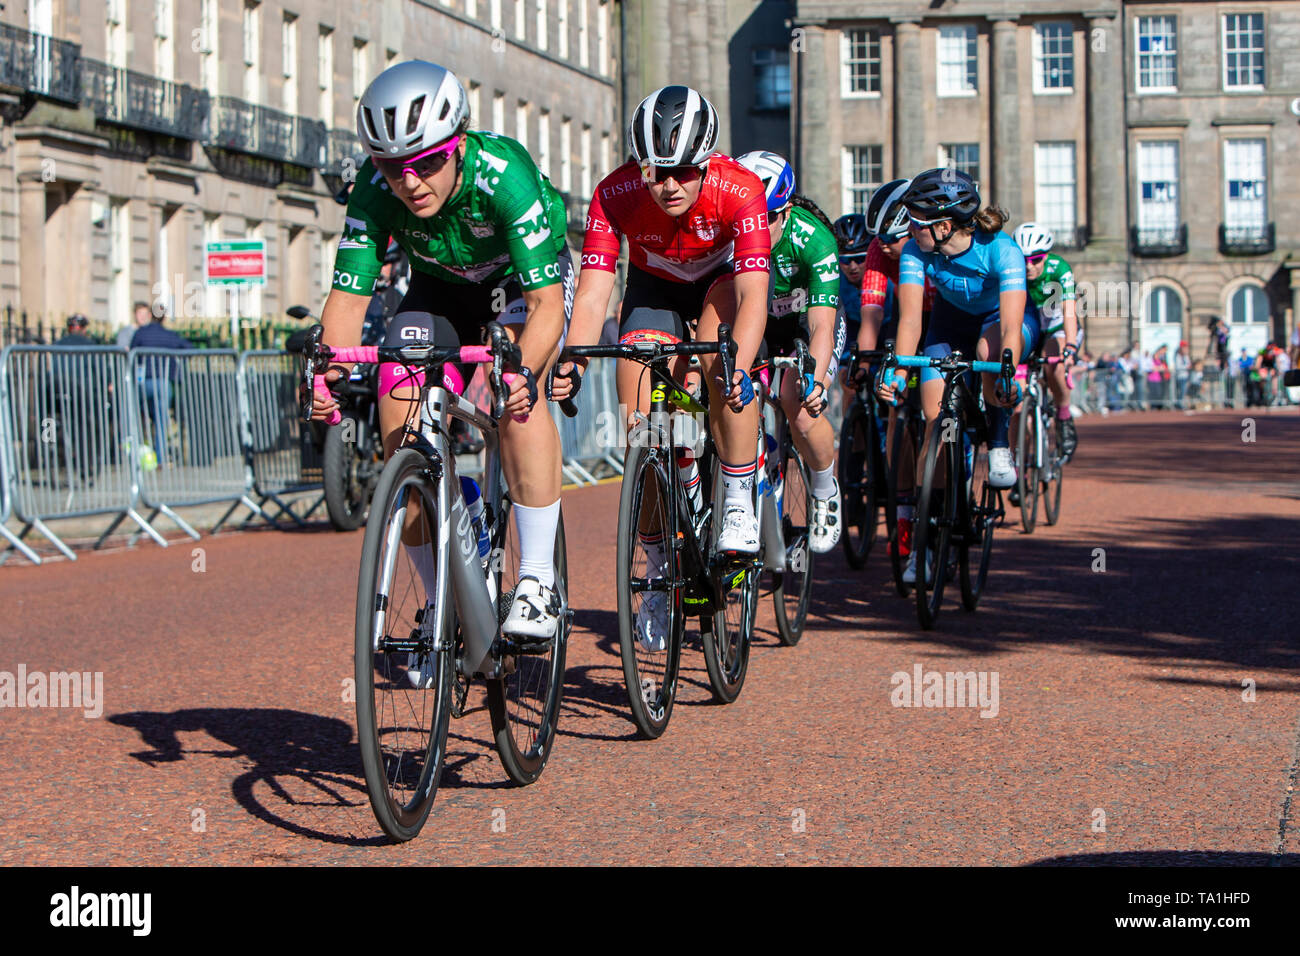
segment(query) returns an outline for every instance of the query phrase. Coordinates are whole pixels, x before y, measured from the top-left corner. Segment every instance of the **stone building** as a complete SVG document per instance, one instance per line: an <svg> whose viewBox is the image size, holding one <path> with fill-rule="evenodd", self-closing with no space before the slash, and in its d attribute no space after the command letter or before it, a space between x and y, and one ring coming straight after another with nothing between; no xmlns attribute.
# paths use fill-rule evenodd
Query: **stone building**
<svg viewBox="0 0 1300 956"><path fill-rule="evenodd" d="M0 8L0 303L52 317L78 311L123 324L134 300L159 301L180 316L277 316L292 302L318 308L329 283L343 210L331 198L359 161L354 129L356 100L372 77L392 63L411 58L434 59L456 72L468 89L474 125L523 140L570 202L571 221L579 224L595 181L618 155L618 16L613 0L180 0L33 0ZM204 285L205 242L247 238L266 241L266 286L238 298Z"/></svg>
<svg viewBox="0 0 1300 956"><path fill-rule="evenodd" d="M1208 319L1220 315L1232 322L1232 345L1257 348L1271 335L1280 339L1293 329L1300 282L1290 280L1300 228L1276 212L1296 205L1300 139L1291 105L1300 91L1300 4L1291 0L1181 4L1103 0L960 0L801 0L793 20L802 50L792 66L792 147L801 179L833 214L863 208L873 188L886 180L950 162L974 175L988 199L1009 209L1013 224L1031 219L1050 225L1087 290L1089 345L1095 352L1140 343L1145 350L1189 338L1194 356L1206 351Z"/></svg>

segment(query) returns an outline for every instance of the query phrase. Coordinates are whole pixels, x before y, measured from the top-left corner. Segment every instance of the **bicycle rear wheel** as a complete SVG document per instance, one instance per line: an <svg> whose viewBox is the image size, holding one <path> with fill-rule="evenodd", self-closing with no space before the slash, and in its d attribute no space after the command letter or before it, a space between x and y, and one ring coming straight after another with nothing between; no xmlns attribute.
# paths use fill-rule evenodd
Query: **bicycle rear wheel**
<svg viewBox="0 0 1300 956"><path fill-rule="evenodd" d="M660 447L648 447L645 425L632 430L625 462L618 522L618 551L616 572L620 654L633 719L643 736L655 740L666 730L675 699L684 625L683 587L680 553L675 547L677 519L668 506L669 484L675 464ZM663 543L665 562L660 568L649 568L646 544L657 536Z"/></svg>
<svg viewBox="0 0 1300 956"><path fill-rule="evenodd" d="M989 484L988 445L979 442L973 449L971 474L963 488L964 512L960 520L967 533L959 551L960 582L964 608L970 611L975 610L982 595L990 562L994 531L998 518L998 491Z"/></svg>
<svg viewBox="0 0 1300 956"><path fill-rule="evenodd" d="M778 637L783 646L794 646L801 639L809 607L813 578L813 553L809 545L809 525L813 502L808 468L792 442L787 428L781 451L779 501L781 535L785 549L785 571L773 573L773 598Z"/></svg>
<svg viewBox="0 0 1300 956"><path fill-rule="evenodd" d="M390 459L380 478L366 528L359 571L355 631L355 684L359 744L368 793L375 816L384 832L395 841L409 841L419 833L432 807L445 756L445 745L452 704L454 661L454 615L448 612L440 642L432 632L435 607L449 607L449 580L439 579L430 595L402 540L403 526L411 524L407 537L417 539L413 547L427 549L436 568L436 487L423 454L413 449L401 449ZM418 503L419 516L411 516L411 505ZM423 675L416 686L415 673Z"/></svg>
<svg viewBox="0 0 1300 956"><path fill-rule="evenodd" d="M915 476L916 452L917 443L914 431L919 422L909 414L901 412L895 424L889 458L888 501L887 506L891 570L897 593L905 598L911 594L911 586L902 579L908 557L900 552L900 530L898 514L900 492L899 483L905 456L911 460L912 466L910 473ZM907 493L912 495L914 488L907 488Z"/></svg>
<svg viewBox="0 0 1300 956"><path fill-rule="evenodd" d="M1025 533L1032 533L1036 525L1039 485L1037 434L1039 422L1039 410L1032 395L1022 405L1019 417L1017 444L1017 491L1022 524Z"/></svg>
<svg viewBox="0 0 1300 956"><path fill-rule="evenodd" d="M844 526L841 541L847 562L856 570L863 567L876 537L879 499L879 483L876 467L879 458L876 452L877 424L861 402L855 400L846 415L841 429L838 464L839 480Z"/></svg>
<svg viewBox="0 0 1300 956"><path fill-rule="evenodd" d="M1060 422L1052 412L1052 407L1048 406L1049 422L1044 434L1044 461L1047 467L1043 476L1042 491L1045 519L1049 526L1055 525L1059 519L1064 467L1061 457L1060 432Z"/></svg>
<svg viewBox="0 0 1300 956"><path fill-rule="evenodd" d="M952 531L955 521L957 506L956 493L950 461L956 448L960 447L960 428L952 428L957 444L942 439L949 430L947 417L941 417L931 430L927 444L920 500L917 505L913 549L916 554L916 602L919 622L924 630L933 628L941 608L946 581ZM936 503L941 506L937 514L932 506ZM942 489L938 487L940 479L946 483Z"/></svg>
<svg viewBox="0 0 1300 956"><path fill-rule="evenodd" d="M487 698L496 747L504 769L511 780L520 785L530 784L540 776L551 750L557 728L563 692L567 643L571 626L568 599L567 561L562 514L557 527L554 551L555 585L561 604L561 616L554 641L540 650L506 655L503 662L505 674L487 682ZM517 530L512 531L510 499L503 495L501 513L497 520L490 572L497 575L498 617L501 623L508 616L517 583L520 552Z"/></svg>
<svg viewBox="0 0 1300 956"><path fill-rule="evenodd" d="M759 560L721 564L712 558L710 570L715 593L719 603L711 617L701 619L701 635L707 673L715 699L723 703L732 702L739 696L746 676L754 623L756 616L761 564ZM723 513L723 491L719 462L715 459L713 466L713 515ZM704 542L712 555L712 536Z"/></svg>

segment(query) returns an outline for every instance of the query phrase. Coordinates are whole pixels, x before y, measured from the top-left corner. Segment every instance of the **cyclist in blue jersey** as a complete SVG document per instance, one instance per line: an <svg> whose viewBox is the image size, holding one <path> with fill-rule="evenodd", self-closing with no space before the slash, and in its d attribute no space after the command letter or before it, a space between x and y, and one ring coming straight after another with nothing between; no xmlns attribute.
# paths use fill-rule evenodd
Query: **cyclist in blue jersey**
<svg viewBox="0 0 1300 956"><path fill-rule="evenodd" d="M957 351L970 358L997 362L1003 348L1010 348L1014 361L1020 361L1036 344L1040 326L1037 309L1027 297L1024 255L1011 237L1001 231L1008 215L998 207L982 207L975 183L965 173L949 168L936 168L916 176L904 199L912 236L900 256L898 294L900 313L897 349L899 355L915 354L921 338L923 292L927 278L937 292L922 351L928 357L943 357ZM1010 409L1018 397L1018 388L1003 396L996 375L984 374L983 388L990 421L989 485L1009 489L1017 482L1008 440ZM920 377L921 401L929 432L939 416L943 387L942 375L935 369L923 368ZM906 383L906 371L898 368L879 392L887 401ZM915 580L914 553L904 580Z"/></svg>

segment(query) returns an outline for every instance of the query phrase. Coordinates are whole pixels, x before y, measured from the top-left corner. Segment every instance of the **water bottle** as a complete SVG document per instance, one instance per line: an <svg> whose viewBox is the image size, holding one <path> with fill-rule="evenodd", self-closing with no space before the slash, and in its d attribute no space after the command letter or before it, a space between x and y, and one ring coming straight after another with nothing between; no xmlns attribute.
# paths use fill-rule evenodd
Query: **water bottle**
<svg viewBox="0 0 1300 956"><path fill-rule="evenodd" d="M487 528L483 519L484 507L479 487L474 479L461 475L460 482L467 509L471 517L473 529L477 536L477 544L479 557L485 567L490 550L490 541Z"/></svg>

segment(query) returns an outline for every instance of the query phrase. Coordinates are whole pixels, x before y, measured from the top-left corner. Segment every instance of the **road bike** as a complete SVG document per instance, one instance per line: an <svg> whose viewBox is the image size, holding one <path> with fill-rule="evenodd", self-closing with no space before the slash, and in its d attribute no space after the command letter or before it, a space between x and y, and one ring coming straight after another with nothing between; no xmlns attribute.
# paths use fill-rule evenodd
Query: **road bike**
<svg viewBox="0 0 1300 956"><path fill-rule="evenodd" d="M944 385L939 418L927 437L913 543L916 555L916 599L919 624L925 629L933 628L939 614L948 573L951 548L957 546L962 600L966 610L975 610L982 595L990 561L994 528L1004 514L1000 492L988 483L989 430L984 413L982 391L964 372L999 374L1002 391L1009 395L1016 386L1010 349L1004 350L1001 363L963 360L960 351L939 359L923 356L893 356L894 365L909 368L937 368L943 376Z"/></svg>
<svg viewBox="0 0 1300 956"><path fill-rule="evenodd" d="M886 511L888 533L893 536L893 519L888 507L888 471L879 422L884 417L880 400L876 397L869 378L855 384L855 398L844 415L839 437L838 475L844 524L841 542L848 565L856 569L863 568L877 536L881 509ZM884 350L854 350L848 380L853 383L860 362L867 363L884 357Z"/></svg>
<svg viewBox="0 0 1300 956"><path fill-rule="evenodd" d="M420 345L331 349L319 343L319 325L305 345L304 419L311 417L311 389L325 390L322 372L330 362L393 362L424 374L418 427L406 427L402 445L388 460L379 479L366 528L358 581L355 632L355 673L358 734L369 798L380 827L395 841L411 840L419 833L431 809L444 763L449 720L463 716L472 679L484 679L495 745L508 778L522 786L538 779L550 754L559 716L571 623L563 517L559 521L554 549L555 585L561 606L556 636L544 643L520 642L501 632L517 585L518 543L510 519L513 502L500 467L498 421L505 411L509 366L520 367L520 352L497 323L489 323L487 346L448 348ZM467 483L457 475L449 434L453 417L480 429L486 444L482 517L475 521L466 500ZM485 414L458 393L464 386L451 363L490 363L491 414ZM429 591L412 561L413 552L431 564L434 583Z"/></svg>
<svg viewBox="0 0 1300 956"><path fill-rule="evenodd" d="M725 703L737 698L745 679L757 599L759 568L757 560L713 553L723 501L720 468L707 423L707 397L691 394L668 373L668 365L678 358L718 353L724 382L732 379L735 348L728 325L722 324L716 342L672 343L640 342L566 349L562 358L619 358L643 364L651 378L649 416L638 412L628 435L619 511L616 568L620 654L633 720L644 737L656 739L666 730L674 707L687 617L698 618L707 672L714 697Z"/></svg>
<svg viewBox="0 0 1300 956"><path fill-rule="evenodd" d="M1017 441L1017 481L1015 498L1011 503L1019 505L1023 530L1031 534L1036 525L1039 500L1041 496L1048 526L1056 524L1059 514L1064 465L1056 407L1045 382L1043 367L1060 363L1061 356L1044 357L1035 355L1017 370L1017 378L1025 380L1025 396L1018 416Z"/></svg>

